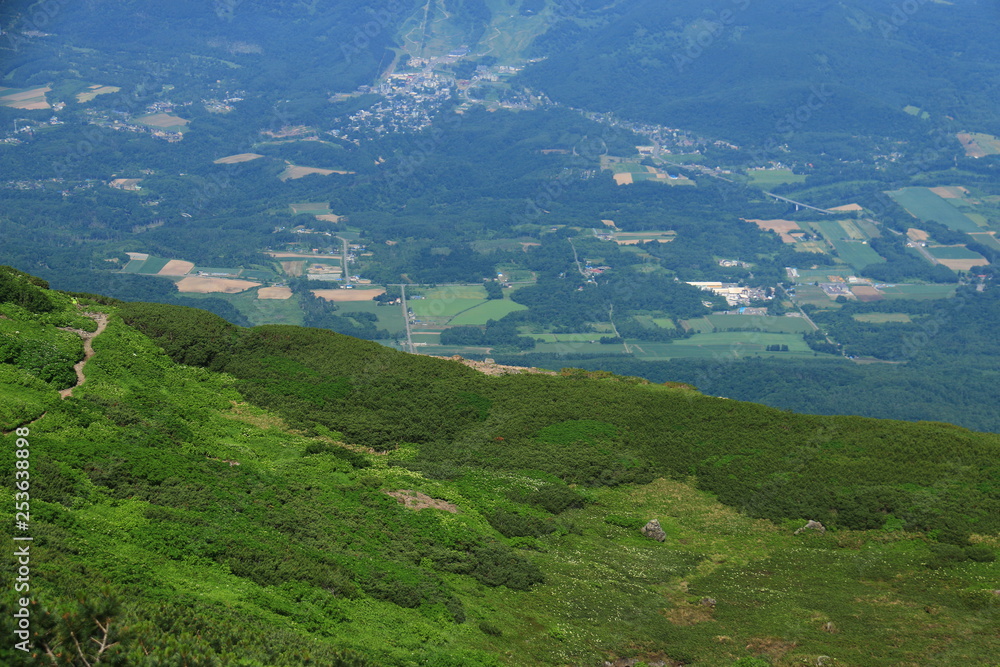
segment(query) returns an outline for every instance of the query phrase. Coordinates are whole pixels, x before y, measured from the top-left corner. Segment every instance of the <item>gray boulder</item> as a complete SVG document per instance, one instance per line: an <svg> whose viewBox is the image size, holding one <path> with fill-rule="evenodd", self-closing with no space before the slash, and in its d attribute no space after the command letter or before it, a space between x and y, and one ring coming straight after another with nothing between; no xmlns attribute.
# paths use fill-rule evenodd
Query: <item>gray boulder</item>
<svg viewBox="0 0 1000 667"><path fill-rule="evenodd" d="M666 538L666 535L661 526L658 520L654 519L648 522L641 530L642 534L649 538L654 539L660 542L664 542Z"/></svg>

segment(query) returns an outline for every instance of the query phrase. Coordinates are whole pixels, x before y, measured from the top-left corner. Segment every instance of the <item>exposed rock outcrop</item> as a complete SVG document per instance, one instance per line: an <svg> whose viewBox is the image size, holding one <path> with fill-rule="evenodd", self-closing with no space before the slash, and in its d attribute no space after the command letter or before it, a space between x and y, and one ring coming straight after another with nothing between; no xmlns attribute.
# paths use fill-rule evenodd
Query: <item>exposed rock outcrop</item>
<svg viewBox="0 0 1000 667"><path fill-rule="evenodd" d="M649 538L654 539L660 542L664 542L666 538L666 535L661 526L658 520L654 519L648 522L641 530L642 534Z"/></svg>

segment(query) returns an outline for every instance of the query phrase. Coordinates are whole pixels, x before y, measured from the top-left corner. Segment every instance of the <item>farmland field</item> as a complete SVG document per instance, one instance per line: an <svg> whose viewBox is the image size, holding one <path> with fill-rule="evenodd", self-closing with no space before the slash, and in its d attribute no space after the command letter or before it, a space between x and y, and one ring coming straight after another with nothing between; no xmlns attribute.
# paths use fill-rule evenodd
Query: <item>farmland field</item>
<svg viewBox="0 0 1000 667"><path fill-rule="evenodd" d="M407 304L416 318L450 318L476 306L486 303L486 295L484 287L477 285L462 285L458 286L446 286L423 290L423 298L407 298Z"/></svg>
<svg viewBox="0 0 1000 667"><path fill-rule="evenodd" d="M936 259L968 259L973 260L977 259L982 260L982 256L963 245L943 246L934 246L928 245L926 248L927 252Z"/></svg>
<svg viewBox="0 0 1000 667"><path fill-rule="evenodd" d="M968 157L978 158L990 155L1000 154L1000 139L992 135L981 133L960 133L956 135L963 146Z"/></svg>
<svg viewBox="0 0 1000 667"><path fill-rule="evenodd" d="M128 272L140 273L146 275L151 275L158 274L171 260L164 258L149 256L142 265L134 270L129 270ZM127 265L125 269L129 269Z"/></svg>
<svg viewBox="0 0 1000 667"><path fill-rule="evenodd" d="M498 320L511 312L515 312L528 309L527 307L507 299L496 299L487 301L457 315L448 323L453 326L472 325L485 325L489 319Z"/></svg>
<svg viewBox="0 0 1000 667"><path fill-rule="evenodd" d="M293 165L289 164L286 168L279 176L279 179L283 181L299 179L312 174L324 175L339 174L350 174L354 172L331 169L311 167Z"/></svg>
<svg viewBox="0 0 1000 667"><path fill-rule="evenodd" d="M134 122L140 124L172 132L185 132L190 121L182 118L165 113L158 113L135 118Z"/></svg>
<svg viewBox="0 0 1000 667"><path fill-rule="evenodd" d="M290 204L289 206L293 215L302 214L331 214L328 202L319 202L317 203L300 203Z"/></svg>
<svg viewBox="0 0 1000 667"><path fill-rule="evenodd" d="M259 287L261 283L242 280L238 280L222 278L208 278L204 277L186 276L176 284L179 292L205 293L223 292L231 294L241 292L255 287Z"/></svg>
<svg viewBox="0 0 1000 667"><path fill-rule="evenodd" d="M813 327L803 318L792 317L757 316L745 315L710 315L698 319L685 321L689 328L699 333L710 333L715 329L723 333L728 329L758 329L768 333L778 333L799 334L812 331Z"/></svg>
<svg viewBox="0 0 1000 667"><path fill-rule="evenodd" d="M375 297L385 293L385 289L362 289L355 288L351 289L319 289L311 290L314 295L328 301L339 302L359 302L372 301Z"/></svg>
<svg viewBox="0 0 1000 667"><path fill-rule="evenodd" d="M825 221L805 223L810 227L820 232L835 249L838 257L858 271L868 265L886 261L865 242L866 236L858 227L849 221Z"/></svg>
<svg viewBox="0 0 1000 667"><path fill-rule="evenodd" d="M687 339L683 339L668 343L654 343L642 341L628 341L636 356L645 360L680 358L693 358L728 359L750 356L801 357L805 356L813 357L815 353L808 347L801 335L774 333L746 332L725 332L697 334ZM770 345L788 345L788 352L767 352L766 347Z"/></svg>
<svg viewBox="0 0 1000 667"><path fill-rule="evenodd" d="M235 307L249 320L252 325L273 324L280 324L301 326L303 322L303 315L298 299L293 296L287 299L265 298L260 298L260 293L269 288L262 288L258 290L252 290L245 292L233 294L222 293L202 294L185 294L190 298L211 298L222 299L229 302Z"/></svg>
<svg viewBox="0 0 1000 667"><path fill-rule="evenodd" d="M77 94L76 97L78 103L85 103L90 101L103 94L115 93L121 91L120 87L112 86L90 85L88 90Z"/></svg>
<svg viewBox="0 0 1000 667"><path fill-rule="evenodd" d="M898 298L922 300L942 299L953 297L956 291L956 285L934 285L901 284L897 285L888 285L880 286L879 289L887 298Z"/></svg>
<svg viewBox="0 0 1000 667"><path fill-rule="evenodd" d="M545 333L537 334L523 334L526 336L534 339L537 341L547 343L572 343L596 341L605 334L597 333L556 334Z"/></svg>
<svg viewBox="0 0 1000 667"><path fill-rule="evenodd" d="M975 233L968 235L971 237L977 242L986 247L996 250L1000 250L1000 242L993 233L983 232Z"/></svg>
<svg viewBox="0 0 1000 667"><path fill-rule="evenodd" d="M768 169L764 170L756 169L751 169L746 171L753 185L769 187L780 184L791 183L800 183L806 180L806 175L794 174L790 169Z"/></svg>
<svg viewBox="0 0 1000 667"><path fill-rule="evenodd" d="M377 327L385 329L395 336L406 331L401 308L398 304L394 305L380 305L376 302L370 300L368 301L338 302L338 314L348 316L352 313L372 313L378 318Z"/></svg>
<svg viewBox="0 0 1000 667"><path fill-rule="evenodd" d="M293 294L291 289L287 287L263 287L258 290L257 297L259 299L275 299L279 300L290 299Z"/></svg>
<svg viewBox="0 0 1000 667"><path fill-rule="evenodd" d="M909 187L887 193L916 218L927 221L937 221L956 231L967 232L977 232L982 231L980 227L944 199L927 188L919 187Z"/></svg>
<svg viewBox="0 0 1000 667"><path fill-rule="evenodd" d="M27 110L39 110L51 108L46 99L46 94L52 90L50 86L45 86L28 89L8 89L0 90L0 106L5 106L16 109Z"/></svg>
<svg viewBox="0 0 1000 667"><path fill-rule="evenodd" d="M169 276L181 276L186 275L194 269L194 263L182 260L169 260L157 273L158 275Z"/></svg>
<svg viewBox="0 0 1000 667"><path fill-rule="evenodd" d="M778 234L782 241L786 243L795 243L797 239L790 233L803 231L798 222L778 219L772 220L749 219L745 221L756 224L760 229Z"/></svg>
<svg viewBox="0 0 1000 667"><path fill-rule="evenodd" d="M641 232L616 232L613 239L620 245L635 245L649 241L666 242L672 241L676 237L676 233L672 231L645 231Z"/></svg>
<svg viewBox="0 0 1000 667"><path fill-rule="evenodd" d="M252 153L243 153L224 157L213 161L214 164L235 164L255 160L264 157L263 155Z"/></svg>

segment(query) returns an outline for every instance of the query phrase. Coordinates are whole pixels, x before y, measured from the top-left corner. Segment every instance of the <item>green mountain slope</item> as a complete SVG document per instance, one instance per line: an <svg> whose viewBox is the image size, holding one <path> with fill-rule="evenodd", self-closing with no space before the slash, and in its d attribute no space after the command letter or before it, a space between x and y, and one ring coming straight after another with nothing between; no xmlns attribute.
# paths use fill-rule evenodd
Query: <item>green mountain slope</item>
<svg viewBox="0 0 1000 667"><path fill-rule="evenodd" d="M706 397L689 388L581 371L489 377L453 361L412 356L322 330L271 326L243 330L199 310L54 293L23 274L3 268L0 295L0 429L4 430L2 520L14 525L16 492L30 493L30 527L12 534L32 537L30 591L2 595L5 630L12 637L21 596L29 593L33 659L5 642L0 651L4 664L83 664L76 641L91 664L597 665L608 659L635 658L650 664L991 664L998 650L995 547L1000 546L1000 438L945 425L795 415L756 405ZM78 333L57 327L94 331L97 312L109 315L79 384L63 372L84 356ZM46 345L63 354L49 366L32 365L29 351ZM666 535L662 544L639 533L649 519L658 519ZM792 534L809 519L821 520L830 530ZM12 581L19 566L8 555L0 564Z"/></svg>

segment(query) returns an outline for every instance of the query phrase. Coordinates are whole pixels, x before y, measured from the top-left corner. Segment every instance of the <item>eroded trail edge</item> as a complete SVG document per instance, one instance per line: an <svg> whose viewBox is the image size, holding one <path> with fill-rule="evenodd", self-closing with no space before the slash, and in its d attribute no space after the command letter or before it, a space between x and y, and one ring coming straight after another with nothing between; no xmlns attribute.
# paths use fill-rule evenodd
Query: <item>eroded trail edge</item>
<svg viewBox="0 0 1000 667"><path fill-rule="evenodd" d="M72 387L60 391L59 394L64 399L71 396L74 389L85 383L86 379L83 369L88 360L94 356L92 341L104 331L108 322L108 316L103 313L84 313L85 316L94 320L97 324L97 328L95 332L91 332L75 329L66 329L77 333L83 341L85 354L83 359L75 364L74 368L77 378L76 384Z"/></svg>

